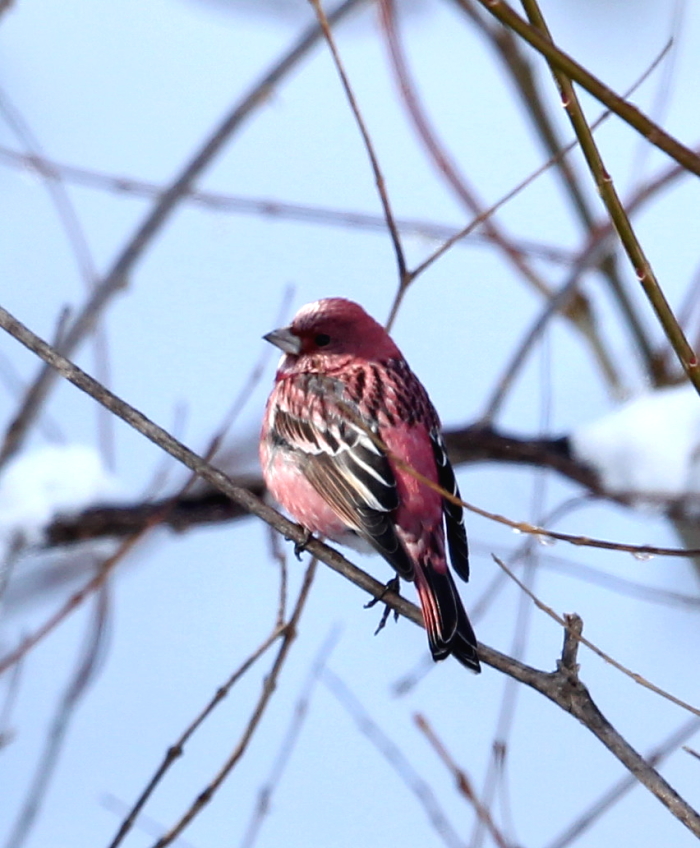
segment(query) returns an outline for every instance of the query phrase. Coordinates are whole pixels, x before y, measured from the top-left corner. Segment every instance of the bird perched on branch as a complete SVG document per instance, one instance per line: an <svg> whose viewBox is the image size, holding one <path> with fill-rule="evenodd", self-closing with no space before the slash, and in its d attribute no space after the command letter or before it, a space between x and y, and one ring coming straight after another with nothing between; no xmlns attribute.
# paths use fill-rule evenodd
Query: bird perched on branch
<svg viewBox="0 0 700 848"><path fill-rule="evenodd" d="M466 581L469 575L468 550L462 507L422 481L421 476L459 499L457 483L440 434L440 420L425 390L384 328L357 304L341 298L325 298L302 307L288 327L268 333L264 338L284 351L267 405L261 433L260 454L264 478L272 495L305 529L340 543L355 546L360 539L371 546L406 580L415 581L433 658L437 661L451 654L471 670L480 671L476 639L448 567L445 538L453 569Z"/></svg>

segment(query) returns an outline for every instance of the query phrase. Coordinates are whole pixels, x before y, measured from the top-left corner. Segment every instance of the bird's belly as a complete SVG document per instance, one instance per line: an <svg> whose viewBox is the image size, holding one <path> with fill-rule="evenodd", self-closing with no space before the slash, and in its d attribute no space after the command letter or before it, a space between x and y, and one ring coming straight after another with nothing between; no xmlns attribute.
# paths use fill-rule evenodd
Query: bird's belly
<svg viewBox="0 0 700 848"><path fill-rule="evenodd" d="M313 533L343 544L354 546L352 538L359 540L353 531L331 508L324 499L307 480L294 460L287 457L283 451L277 450L270 453L268 470L265 476L269 491L277 502L298 522Z"/></svg>

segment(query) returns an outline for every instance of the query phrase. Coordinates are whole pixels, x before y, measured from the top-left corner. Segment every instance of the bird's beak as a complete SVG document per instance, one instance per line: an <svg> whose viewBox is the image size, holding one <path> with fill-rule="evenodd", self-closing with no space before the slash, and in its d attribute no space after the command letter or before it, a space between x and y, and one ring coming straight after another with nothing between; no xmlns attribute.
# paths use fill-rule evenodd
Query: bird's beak
<svg viewBox="0 0 700 848"><path fill-rule="evenodd" d="M293 355L299 355L301 352L301 339L296 335L288 327L274 330L262 337L267 341L276 346L286 353Z"/></svg>

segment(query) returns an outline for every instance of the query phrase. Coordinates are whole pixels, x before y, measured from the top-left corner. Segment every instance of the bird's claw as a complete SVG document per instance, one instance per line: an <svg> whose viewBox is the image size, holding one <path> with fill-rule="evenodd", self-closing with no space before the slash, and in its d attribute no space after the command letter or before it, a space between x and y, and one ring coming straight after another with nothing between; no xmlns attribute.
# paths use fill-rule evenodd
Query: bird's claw
<svg viewBox="0 0 700 848"><path fill-rule="evenodd" d="M377 603L382 601L386 593L390 591L398 594L400 586L399 576L394 576L385 586L381 594L364 605L364 609L368 609L374 607ZM385 626L392 611L394 614L394 620L398 621L399 615L398 611L386 604L378 625L373 635L377 635Z"/></svg>
<svg viewBox="0 0 700 848"><path fill-rule="evenodd" d="M300 561L302 555L305 551L308 544L314 536L308 528L302 528L303 530L304 536L301 541L294 541L294 556Z"/></svg>

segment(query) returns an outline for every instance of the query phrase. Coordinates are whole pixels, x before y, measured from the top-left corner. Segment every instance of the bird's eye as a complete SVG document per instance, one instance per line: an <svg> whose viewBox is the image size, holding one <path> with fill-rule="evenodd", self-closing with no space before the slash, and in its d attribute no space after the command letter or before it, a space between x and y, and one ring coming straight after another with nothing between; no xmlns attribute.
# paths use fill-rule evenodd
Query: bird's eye
<svg viewBox="0 0 700 848"><path fill-rule="evenodd" d="M326 346L330 343L331 339L328 334L321 333L316 335L314 341L317 347L322 347Z"/></svg>

